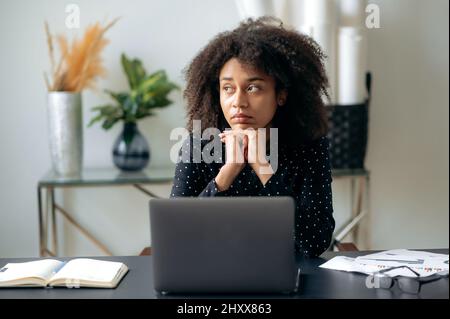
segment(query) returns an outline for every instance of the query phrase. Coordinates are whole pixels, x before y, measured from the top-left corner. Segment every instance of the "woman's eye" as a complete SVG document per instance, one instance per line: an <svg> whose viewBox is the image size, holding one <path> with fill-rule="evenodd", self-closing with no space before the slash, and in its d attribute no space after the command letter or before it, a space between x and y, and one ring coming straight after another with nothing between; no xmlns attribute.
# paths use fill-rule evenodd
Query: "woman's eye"
<svg viewBox="0 0 450 319"><path fill-rule="evenodd" d="M223 90L228 93L231 93L232 91L232 87L228 86L227 87L223 87Z"/></svg>
<svg viewBox="0 0 450 319"><path fill-rule="evenodd" d="M255 92L259 90L259 87L255 86L256 85L252 85L248 87L248 91L253 92Z"/></svg>

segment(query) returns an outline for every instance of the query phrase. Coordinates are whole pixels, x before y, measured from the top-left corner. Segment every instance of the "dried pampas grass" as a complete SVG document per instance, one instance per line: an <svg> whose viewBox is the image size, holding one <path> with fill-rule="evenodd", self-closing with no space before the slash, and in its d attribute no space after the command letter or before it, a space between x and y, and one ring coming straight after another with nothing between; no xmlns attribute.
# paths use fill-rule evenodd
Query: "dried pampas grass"
<svg viewBox="0 0 450 319"><path fill-rule="evenodd" d="M118 18L103 27L98 23L88 26L81 40L73 39L71 46L65 36L59 35L56 38L60 53L60 58L57 64L55 63L54 38L51 34L47 22L45 23L45 27L47 38L47 44L49 52L51 67L51 82L45 73L45 79L48 91L58 91L79 92L87 88L93 88L95 80L99 77L104 76L106 71L102 64L101 53L104 48L109 42L104 36L105 32L117 22Z"/></svg>

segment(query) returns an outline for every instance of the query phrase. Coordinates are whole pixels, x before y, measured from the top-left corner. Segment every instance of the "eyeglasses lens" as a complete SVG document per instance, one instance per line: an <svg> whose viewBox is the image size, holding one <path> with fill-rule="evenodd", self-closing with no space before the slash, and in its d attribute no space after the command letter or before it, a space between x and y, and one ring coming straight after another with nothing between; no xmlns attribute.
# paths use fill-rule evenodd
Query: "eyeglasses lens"
<svg viewBox="0 0 450 319"><path fill-rule="evenodd" d="M379 286L379 288L388 289L392 287L394 283L393 277L392 279L391 277L384 275L380 275L382 276L378 276L377 279Z"/></svg>
<svg viewBox="0 0 450 319"><path fill-rule="evenodd" d="M403 291L407 293L414 294L418 293L420 290L420 283L417 279L413 278L397 278L398 282L399 288Z"/></svg>

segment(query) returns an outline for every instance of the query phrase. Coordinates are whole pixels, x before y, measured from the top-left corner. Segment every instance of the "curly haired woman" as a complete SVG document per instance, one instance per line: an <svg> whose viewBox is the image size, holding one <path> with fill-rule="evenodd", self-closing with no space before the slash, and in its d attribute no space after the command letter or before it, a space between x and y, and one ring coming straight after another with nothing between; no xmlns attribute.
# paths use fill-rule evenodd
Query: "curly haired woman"
<svg viewBox="0 0 450 319"><path fill-rule="evenodd" d="M327 122L323 96L327 97L328 82L323 63L324 55L318 45L310 38L294 31L285 29L279 21L272 18L265 17L257 20L248 19L232 31L220 33L198 53L186 70L187 86L183 95L187 99L188 119L187 127L191 134L180 151L180 156L186 153L191 161L181 161L177 164L171 196L209 197L222 196L292 196L296 202L295 224L295 252L308 256L318 256L329 247L335 225L333 215L330 166L327 133ZM203 161L192 161L195 145L200 145L203 153L207 140L201 140L199 144L194 143L193 120L201 120L201 129L216 128L220 130L219 138L227 159L210 163ZM274 168L267 159L264 143L258 143L258 139L263 138L269 143L273 129L277 129L278 167ZM239 141L244 160L239 162L234 141Z"/></svg>

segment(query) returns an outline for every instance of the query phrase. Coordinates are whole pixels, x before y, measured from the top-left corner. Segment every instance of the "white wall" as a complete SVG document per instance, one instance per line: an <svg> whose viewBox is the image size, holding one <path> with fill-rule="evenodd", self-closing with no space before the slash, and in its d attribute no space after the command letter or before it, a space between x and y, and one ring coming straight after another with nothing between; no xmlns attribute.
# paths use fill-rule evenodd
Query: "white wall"
<svg viewBox="0 0 450 319"><path fill-rule="evenodd" d="M374 94L370 112L370 132L367 165L372 171L372 244L375 249L398 247L449 247L449 95L448 91L449 83L449 2L445 0L422 1L418 0L370 1L379 4L381 12L381 28L369 31L369 68L373 71L374 85Z"/></svg>
<svg viewBox="0 0 450 319"><path fill-rule="evenodd" d="M410 247L448 247L448 1L395 0L391 1L376 1L381 7L381 29L370 31L370 67L374 76L374 93L371 111L367 166L372 172L371 232L363 247L371 243L373 248ZM47 18L53 31L76 34L64 28L65 1L1 1L0 8L0 88L3 101L0 107L0 257L38 256L38 230L36 186L38 180L50 166L48 150L45 106L46 94L42 73L49 67L43 23ZM126 82L119 65L120 52L142 59L149 71L161 68L166 69L171 79L183 86L182 70L199 49L214 35L238 24L238 14L233 1L200 0L134 1L97 1L75 1L80 6L82 29L90 22L118 16L123 18L106 34L111 41L104 53L104 61L109 72L107 78L98 82L98 88L126 89ZM137 254L142 247L149 244L148 217L148 198L130 187L70 190L58 193L58 201L86 227L98 236L117 255ZM168 138L171 128L184 125L184 106L180 93L173 93L174 104L161 112L157 117L144 120L140 125L150 144L152 152L152 166L164 165L169 159L170 144ZM98 126L85 130L85 166L90 167L111 166L111 146L120 130L119 125L107 133ZM60 220L59 231L64 255L95 255L101 252ZM339 226L348 216L348 182L336 181L333 186L336 217ZM100 92L85 92L83 97L85 125L90 120L90 107L106 101L106 96ZM170 184L154 190L160 194L167 194Z"/></svg>
<svg viewBox="0 0 450 319"><path fill-rule="evenodd" d="M183 86L182 70L199 49L216 33L234 27L238 21L236 8L232 2L202 0L188 1L29 1L0 1L1 84L0 88L3 99L0 109L0 143L1 147L0 168L0 256L33 256L38 254L38 222L36 189L37 181L50 167L45 109L46 91L43 79L43 71L49 69L46 41L43 22L47 19L54 33L78 34L90 23L120 16L121 20L106 34L111 41L104 52L104 60L109 76L98 82L99 92L83 92L84 123L87 124L91 116L90 108L108 100L100 89L107 88L114 90L127 89L127 84L119 63L120 53L125 52L130 56L142 59L149 72L162 68L167 71L170 79ZM67 190L58 194L58 201L87 228L108 245L115 254L135 254L149 244L148 207L148 197L129 187ZM169 132L174 127L184 126L184 108L180 91L172 96L175 103L160 112L158 117L144 120L140 125L142 131L148 139L152 152L151 166L163 165L169 161ZM117 126L107 132L97 126L84 129L85 151L84 161L86 167L112 166L111 157L112 145L121 128ZM76 233L70 225L63 228L60 224L60 239L68 239L63 246L63 254L100 254L99 250ZM81 30L69 30L64 27L66 3L77 3L81 11ZM165 189L159 188L155 191L163 195L169 192L167 185Z"/></svg>

